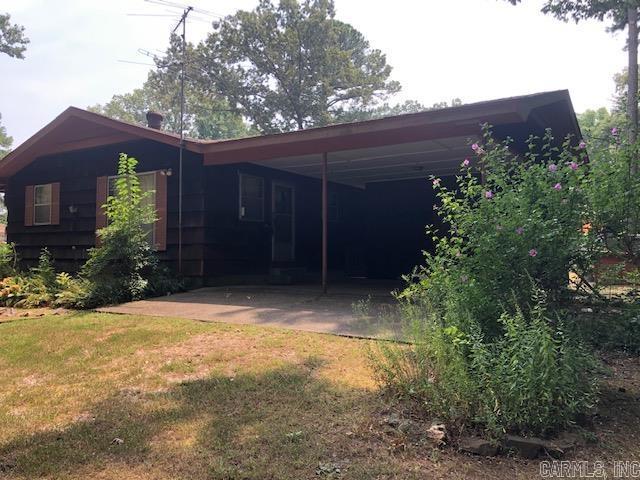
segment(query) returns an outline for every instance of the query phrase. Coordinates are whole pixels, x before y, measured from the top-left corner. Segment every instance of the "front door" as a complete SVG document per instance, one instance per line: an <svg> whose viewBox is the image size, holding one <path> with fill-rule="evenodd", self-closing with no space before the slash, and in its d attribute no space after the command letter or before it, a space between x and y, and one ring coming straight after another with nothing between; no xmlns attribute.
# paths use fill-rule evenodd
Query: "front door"
<svg viewBox="0 0 640 480"><path fill-rule="evenodd" d="M295 227L294 212L295 208L294 189L292 186L286 184L273 182L272 191L272 225L273 229L272 246L272 260L275 262L289 262L294 260L295 256Z"/></svg>

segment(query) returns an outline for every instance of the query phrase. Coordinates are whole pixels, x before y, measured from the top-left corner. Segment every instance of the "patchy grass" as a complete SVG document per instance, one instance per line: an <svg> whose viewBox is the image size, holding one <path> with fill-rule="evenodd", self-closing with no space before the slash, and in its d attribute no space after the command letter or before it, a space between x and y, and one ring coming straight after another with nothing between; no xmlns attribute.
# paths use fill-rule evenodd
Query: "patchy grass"
<svg viewBox="0 0 640 480"><path fill-rule="evenodd" d="M201 323L185 320L88 313L16 319L0 325L0 478L68 478L301 479L324 478L366 479L375 478L419 479L430 478L536 478L539 463L507 458L480 459L411 442L380 423L386 413L405 408L379 394L364 356L369 341L259 327ZM638 397L640 390L637 360L609 359L612 370L600 428L601 442L577 452L576 459L638 459Z"/></svg>

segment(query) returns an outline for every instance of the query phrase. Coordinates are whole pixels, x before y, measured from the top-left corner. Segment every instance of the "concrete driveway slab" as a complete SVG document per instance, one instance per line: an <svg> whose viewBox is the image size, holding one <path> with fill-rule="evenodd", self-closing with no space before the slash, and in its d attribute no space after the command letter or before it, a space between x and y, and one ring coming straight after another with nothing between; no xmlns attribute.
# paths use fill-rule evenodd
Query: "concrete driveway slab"
<svg viewBox="0 0 640 480"><path fill-rule="evenodd" d="M333 287L327 295L320 294L318 286L253 286L209 287L163 297L131 302L116 306L100 308L100 312L188 318L203 321L261 325L298 330L361 337L396 339L401 337L401 320L396 303L391 295L389 285L363 285Z"/></svg>

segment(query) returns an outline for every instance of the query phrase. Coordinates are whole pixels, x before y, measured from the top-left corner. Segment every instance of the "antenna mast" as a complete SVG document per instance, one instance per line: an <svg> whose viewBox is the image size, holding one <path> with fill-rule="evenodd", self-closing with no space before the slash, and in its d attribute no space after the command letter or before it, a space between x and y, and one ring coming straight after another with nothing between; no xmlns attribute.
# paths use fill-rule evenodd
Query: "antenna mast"
<svg viewBox="0 0 640 480"><path fill-rule="evenodd" d="M178 189L178 273L182 274L183 269L182 254L182 249L183 243L182 239L183 229L183 158L185 141L184 132L184 122L185 100L184 90L185 78L186 52L186 21L188 14L194 9L189 5L183 12L180 20L171 33L174 34L182 24L182 53L180 83L180 134L178 180L179 184Z"/></svg>

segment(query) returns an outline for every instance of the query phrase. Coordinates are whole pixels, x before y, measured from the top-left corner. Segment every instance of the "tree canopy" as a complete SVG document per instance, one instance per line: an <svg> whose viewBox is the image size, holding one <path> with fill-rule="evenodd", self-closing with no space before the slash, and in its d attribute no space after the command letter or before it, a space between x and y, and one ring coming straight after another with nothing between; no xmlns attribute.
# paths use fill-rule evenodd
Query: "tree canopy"
<svg viewBox="0 0 640 480"><path fill-rule="evenodd" d="M0 154L0 158L2 158L9 153L13 142L13 138L7 134L6 128L0 123ZM2 117L0 113L0 122L1 122Z"/></svg>
<svg viewBox="0 0 640 480"><path fill-rule="evenodd" d="M146 114L149 110L158 111L164 115L163 129L179 134L180 118L180 57L181 46L179 37L173 35L169 47L164 55L155 59L157 69L151 71L142 87L125 94L115 95L107 104L90 106L89 110L127 122L146 124ZM187 136L194 138L207 138L211 139L243 137L250 132L239 114L231 110L226 101L194 79L193 72L194 66L188 63L185 84L185 95L187 107L184 126ZM189 44L186 49L190 58L193 54L193 45Z"/></svg>
<svg viewBox="0 0 640 480"><path fill-rule="evenodd" d="M254 11L240 11L213 24L214 30L195 51L202 83L211 87L261 132L268 133L293 130L339 122L356 110L366 110L401 89L399 83L390 80L391 70L382 51L372 48L366 38L352 26L336 19L333 0L281 0L277 6L270 0L261 0Z"/></svg>
<svg viewBox="0 0 640 480"><path fill-rule="evenodd" d="M363 120L428 109L418 102L410 100L399 104L389 103L389 97L400 90L400 83L390 80L391 69L381 51L372 48L362 34L349 25L336 19L333 0L281 0L277 6L270 0L262 0L254 11L240 11L214 24L213 30L205 40L198 45L186 44L185 91L187 109L185 121L188 136L196 138L224 138L287 131L314 126ZM106 104L91 106L91 110L126 121L144 123L147 110L157 110L165 115L164 129L178 133L180 108L179 88L182 57L180 37L174 36L165 54L155 59L156 69L150 72L143 86L129 93L115 96Z"/></svg>
<svg viewBox="0 0 640 480"><path fill-rule="evenodd" d="M7 12L6 14L0 14L0 52L8 55L11 57L23 59L29 39L24 34L24 27L10 22L10 16Z"/></svg>
<svg viewBox="0 0 640 480"><path fill-rule="evenodd" d="M638 6L639 2L635 0L547 0L540 10L544 13L552 15L558 19L564 21L573 20L577 22L589 19L596 19L600 21L607 19L611 20L610 31L615 31L622 30L626 27L627 21L627 9L629 5L634 5ZM511 4L515 5L522 2L520 0L508 0Z"/></svg>
<svg viewBox="0 0 640 480"><path fill-rule="evenodd" d="M588 140L601 140L610 137L612 129L617 128L623 123L624 119L622 115L617 112L610 112L605 106L598 109L587 109L582 113L577 115L578 120L582 134Z"/></svg>

